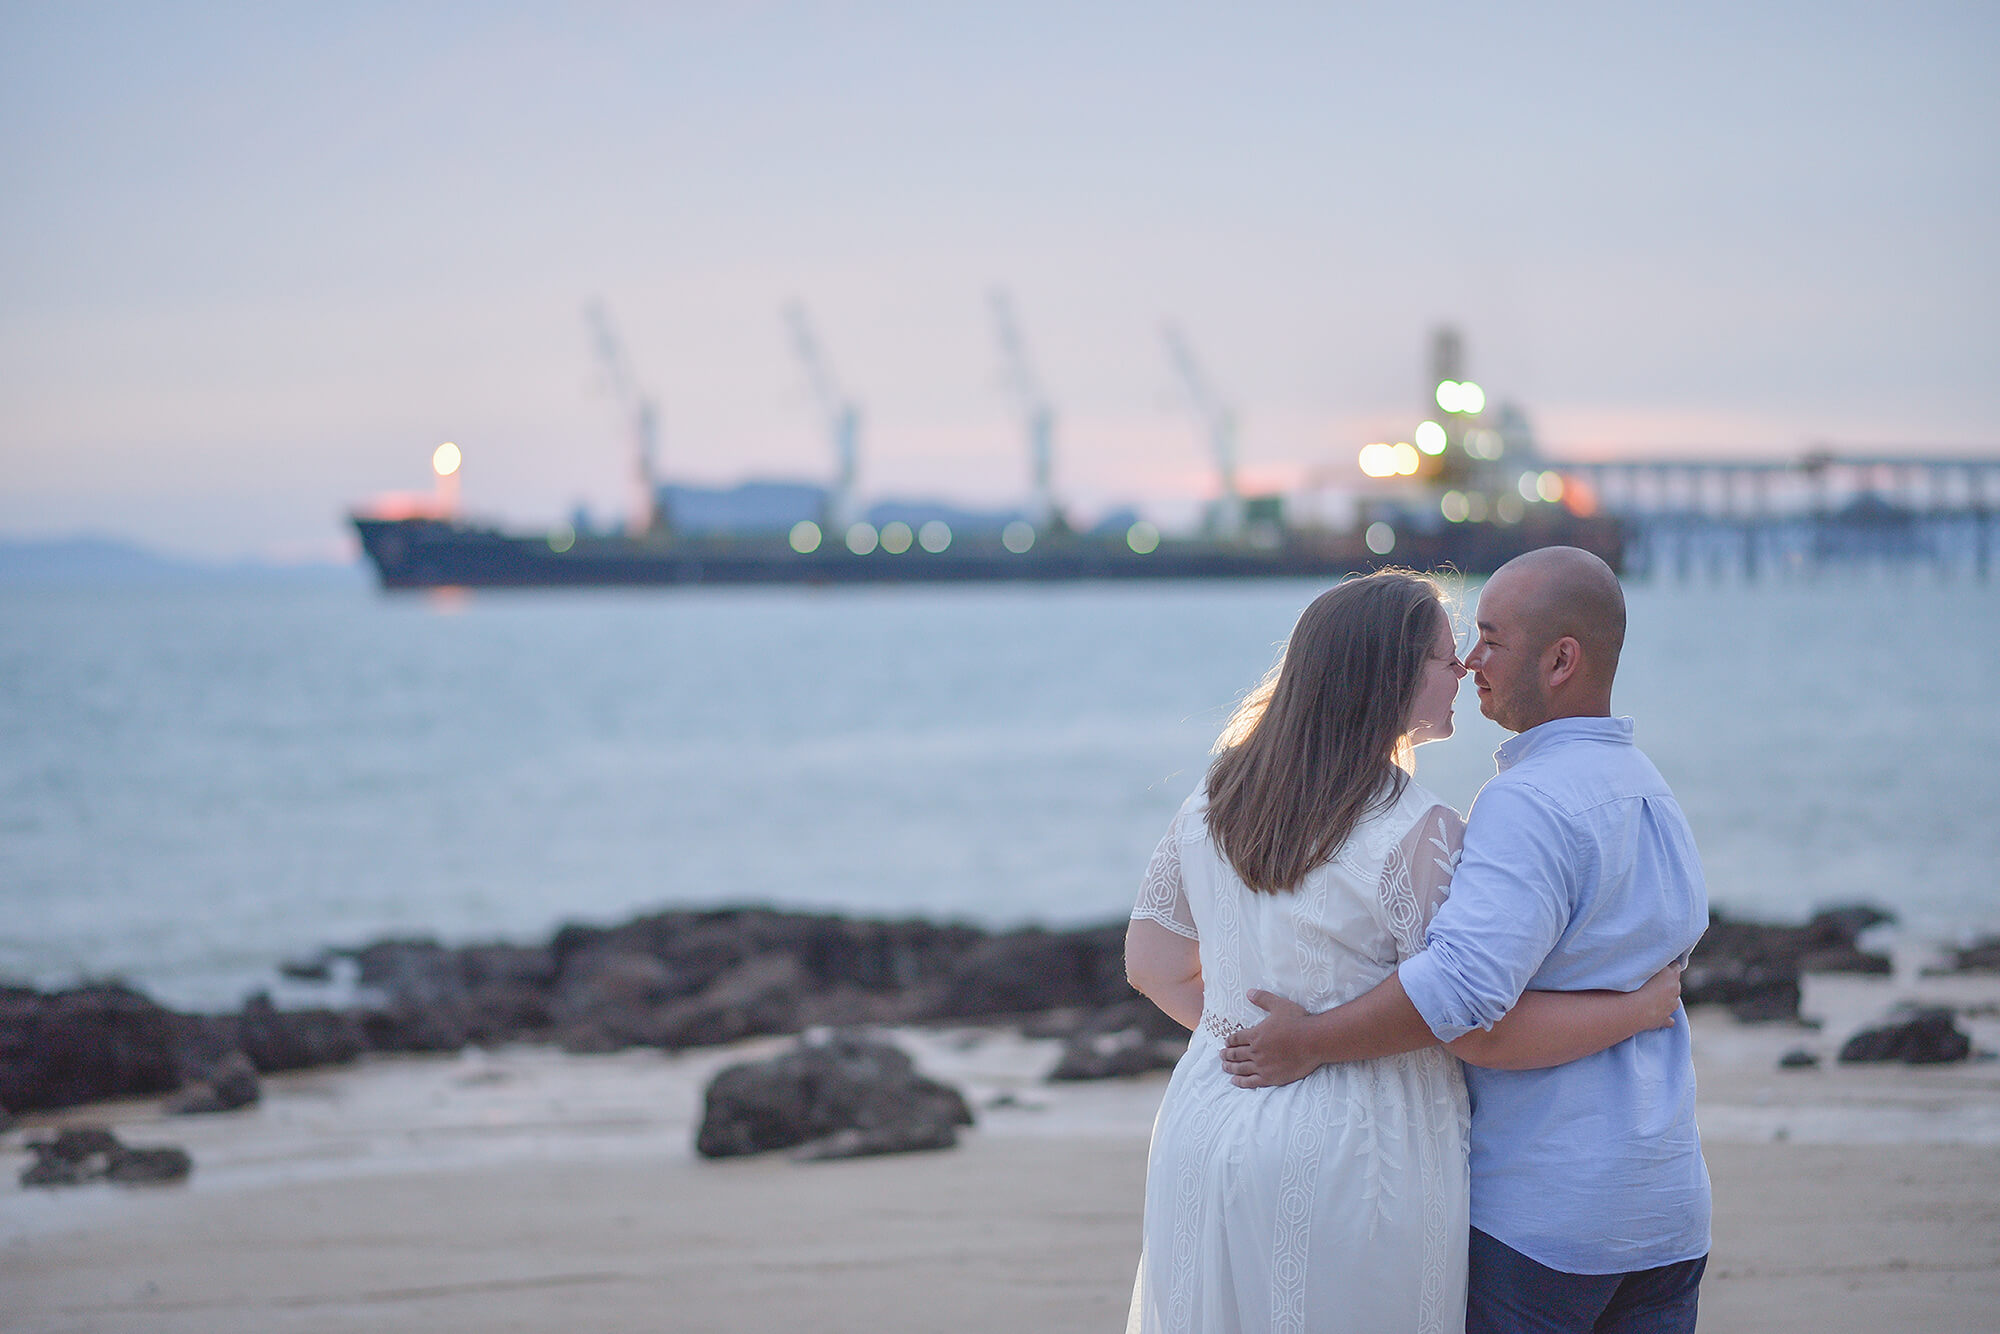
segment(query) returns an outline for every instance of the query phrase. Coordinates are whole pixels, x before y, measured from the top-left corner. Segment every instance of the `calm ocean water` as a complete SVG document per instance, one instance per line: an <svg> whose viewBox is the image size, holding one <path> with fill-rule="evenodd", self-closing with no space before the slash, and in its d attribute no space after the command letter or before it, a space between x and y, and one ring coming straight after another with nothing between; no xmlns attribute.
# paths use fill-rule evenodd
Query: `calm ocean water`
<svg viewBox="0 0 2000 1334"><path fill-rule="evenodd" d="M660 905L752 902L1005 923L1081 923L1123 914L1164 823L1195 782L1230 703L1265 670L1315 585L1266 583L1122 588L755 590L389 598L359 587L0 590L0 977L44 985L119 975L180 1006L231 1007L285 959L390 933L532 940L566 920L605 921ZM1617 699L1692 817L1717 904L1745 913L1793 918L1822 903L1866 898L1896 908L1910 930L1938 938L2000 925L2000 591L1915 572L1852 581L1637 586ZM1419 779L1464 809L1486 776L1501 733L1479 716L1469 683L1459 698L1459 736L1420 751Z"/></svg>

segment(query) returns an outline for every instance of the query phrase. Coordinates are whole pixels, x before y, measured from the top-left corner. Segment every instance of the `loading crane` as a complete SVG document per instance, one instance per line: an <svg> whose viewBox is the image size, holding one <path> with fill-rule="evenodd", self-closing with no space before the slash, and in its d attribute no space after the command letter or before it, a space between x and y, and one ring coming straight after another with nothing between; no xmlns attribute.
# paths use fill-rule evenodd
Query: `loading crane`
<svg viewBox="0 0 2000 1334"><path fill-rule="evenodd" d="M832 531L844 530L855 517L855 490L858 468L859 407L841 392L822 353L802 304L792 301L784 311L795 349L815 395L836 454L836 475L826 505L825 524Z"/></svg>
<svg viewBox="0 0 2000 1334"><path fill-rule="evenodd" d="M628 358L602 301L592 301L586 305L585 316L592 333L596 352L616 398L630 436L639 498L634 511L633 528L637 536L665 537L669 526L660 501L658 477L658 403L639 389Z"/></svg>
<svg viewBox="0 0 2000 1334"><path fill-rule="evenodd" d="M1052 447L1054 412L1031 365L1008 297L1004 290L994 289L989 295L996 336L1006 373L1021 411L1029 443L1031 471L1031 519L1037 527L1048 531L1065 531L1068 526L1054 494L1052 479Z"/></svg>
<svg viewBox="0 0 2000 1334"><path fill-rule="evenodd" d="M1213 535L1234 541L1243 535L1245 509L1236 477L1235 414L1213 391L1181 333L1172 323L1163 326L1163 335L1169 355L1212 452L1218 472L1219 496L1209 513L1207 525Z"/></svg>

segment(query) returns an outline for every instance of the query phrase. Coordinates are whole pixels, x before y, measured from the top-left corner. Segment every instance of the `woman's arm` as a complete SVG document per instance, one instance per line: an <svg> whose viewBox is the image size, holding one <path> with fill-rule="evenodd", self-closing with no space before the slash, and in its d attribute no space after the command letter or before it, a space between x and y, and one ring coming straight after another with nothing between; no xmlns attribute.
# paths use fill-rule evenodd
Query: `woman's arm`
<svg viewBox="0 0 2000 1334"><path fill-rule="evenodd" d="M1560 1065L1607 1048L1646 1030L1673 1026L1679 1011L1680 965L1672 962L1636 991L1526 992L1512 1010L1489 1030L1475 1031L1446 1044L1446 1050L1469 1064L1498 1069L1532 1069Z"/></svg>
<svg viewBox="0 0 2000 1334"><path fill-rule="evenodd" d="M1126 944L1126 969L1128 981L1172 1019L1191 1030L1200 1022L1203 1006L1203 989L1198 942L1175 932L1153 920L1135 917L1129 923Z"/></svg>

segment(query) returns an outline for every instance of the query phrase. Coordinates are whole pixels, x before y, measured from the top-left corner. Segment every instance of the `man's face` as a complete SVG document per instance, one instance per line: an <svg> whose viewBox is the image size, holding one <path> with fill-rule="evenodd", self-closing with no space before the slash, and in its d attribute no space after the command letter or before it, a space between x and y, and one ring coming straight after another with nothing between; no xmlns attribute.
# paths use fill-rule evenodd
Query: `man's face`
<svg viewBox="0 0 2000 1334"><path fill-rule="evenodd" d="M1518 580L1502 575L1489 581L1479 599L1477 614L1477 639L1464 661L1473 674L1482 714L1512 732L1522 732L1547 720L1552 706L1540 671L1543 645L1534 641L1532 627L1524 616Z"/></svg>

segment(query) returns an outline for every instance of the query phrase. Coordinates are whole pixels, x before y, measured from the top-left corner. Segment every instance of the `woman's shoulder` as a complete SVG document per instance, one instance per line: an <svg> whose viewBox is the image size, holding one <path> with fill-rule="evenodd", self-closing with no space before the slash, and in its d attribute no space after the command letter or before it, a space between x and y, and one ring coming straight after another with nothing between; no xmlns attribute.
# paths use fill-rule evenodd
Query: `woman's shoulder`
<svg viewBox="0 0 2000 1334"><path fill-rule="evenodd" d="M1404 829L1435 814L1462 828L1464 821L1460 812L1412 778L1406 784L1394 807Z"/></svg>
<svg viewBox="0 0 2000 1334"><path fill-rule="evenodd" d="M1395 797L1364 818L1348 842L1356 854L1357 869L1368 870L1387 858L1391 849L1405 843L1419 826L1441 820L1448 828L1462 829L1463 821L1456 810L1413 779L1408 779Z"/></svg>
<svg viewBox="0 0 2000 1334"><path fill-rule="evenodd" d="M1173 822L1173 830L1184 839L1200 836L1205 833L1208 804L1208 795L1206 783L1198 784L1177 810Z"/></svg>

